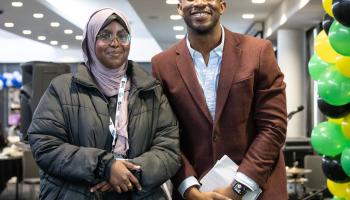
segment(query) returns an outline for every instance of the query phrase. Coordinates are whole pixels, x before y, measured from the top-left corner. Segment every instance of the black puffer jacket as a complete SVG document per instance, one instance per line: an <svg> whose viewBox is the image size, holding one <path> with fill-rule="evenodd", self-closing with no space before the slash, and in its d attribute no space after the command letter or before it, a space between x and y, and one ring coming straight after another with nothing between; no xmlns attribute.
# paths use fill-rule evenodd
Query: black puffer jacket
<svg viewBox="0 0 350 200"><path fill-rule="evenodd" d="M29 130L29 141L35 158L42 171L41 180L40 199L65 199L69 200L94 199L163 199L164 195L159 186L165 181L175 174L180 166L178 123L162 90L160 84L152 77L133 62L129 60L127 74L131 79L131 85L128 102L129 122L128 128L130 149L127 154L131 162L141 166L142 172L140 183L144 189L140 192L125 193L121 195L115 192L97 193L90 193L89 188L99 182L108 179L110 168L113 158L111 151L112 137L108 129L109 121L108 103L106 99L98 89L93 80L91 75L85 66L80 66L77 73L73 76L69 74L63 75L54 79L43 96L35 112Z"/></svg>

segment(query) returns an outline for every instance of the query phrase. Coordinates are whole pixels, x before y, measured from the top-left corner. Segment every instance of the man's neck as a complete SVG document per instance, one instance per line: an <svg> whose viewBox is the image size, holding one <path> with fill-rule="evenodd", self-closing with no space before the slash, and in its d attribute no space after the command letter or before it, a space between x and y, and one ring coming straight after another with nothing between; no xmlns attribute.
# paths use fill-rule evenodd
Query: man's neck
<svg viewBox="0 0 350 200"><path fill-rule="evenodd" d="M202 54L203 55L209 55L210 51L219 45L221 41L221 34L222 36L221 29L222 31L220 24L213 29L213 30L205 34L200 34L196 32L189 29L188 33L188 37L191 47Z"/></svg>

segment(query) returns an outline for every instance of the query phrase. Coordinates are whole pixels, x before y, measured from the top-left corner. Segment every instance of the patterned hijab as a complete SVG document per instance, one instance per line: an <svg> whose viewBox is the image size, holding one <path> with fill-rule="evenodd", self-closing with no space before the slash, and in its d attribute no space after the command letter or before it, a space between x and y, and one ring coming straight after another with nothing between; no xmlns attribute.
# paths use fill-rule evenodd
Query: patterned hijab
<svg viewBox="0 0 350 200"><path fill-rule="evenodd" d="M96 37L100 30L114 20L121 24L124 28L126 30L130 33L130 26L126 18L120 11L113 9L109 8L105 8L97 11L93 13L89 20L87 24L84 32L82 46L84 61L87 66L94 77L100 90L107 96L113 96L118 93L119 85L121 78L125 75L127 66L127 58L124 64L120 67L116 69L110 69L105 66L100 62L96 56L95 49Z"/></svg>

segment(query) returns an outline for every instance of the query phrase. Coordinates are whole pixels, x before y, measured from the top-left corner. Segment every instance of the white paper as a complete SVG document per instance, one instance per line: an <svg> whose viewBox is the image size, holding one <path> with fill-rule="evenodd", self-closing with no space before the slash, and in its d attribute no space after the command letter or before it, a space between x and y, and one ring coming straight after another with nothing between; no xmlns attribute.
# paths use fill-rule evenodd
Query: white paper
<svg viewBox="0 0 350 200"><path fill-rule="evenodd" d="M214 166L200 181L201 184L200 191L205 192L213 191L214 190L222 187L226 187L233 182L234 178L235 178L238 167L239 166L226 155L224 155ZM242 199L245 200L253 200L257 199L257 198L261 192L261 188L257 191L253 192L254 191L249 191L244 195Z"/></svg>

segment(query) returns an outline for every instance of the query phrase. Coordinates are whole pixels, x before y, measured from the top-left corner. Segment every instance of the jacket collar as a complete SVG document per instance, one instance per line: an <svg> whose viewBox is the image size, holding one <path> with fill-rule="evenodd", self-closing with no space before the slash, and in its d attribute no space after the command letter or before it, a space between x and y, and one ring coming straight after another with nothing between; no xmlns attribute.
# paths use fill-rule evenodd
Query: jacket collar
<svg viewBox="0 0 350 200"><path fill-rule="evenodd" d="M210 113L206 104L205 97L202 89L197 79L192 58L186 44L186 39L182 39L175 47L177 56L176 57L176 64L182 78L188 90L192 96L194 100L210 123L216 124L222 112L224 106L228 97L229 92L236 72L240 65L240 60L241 50L239 46L240 45L241 35L231 32L224 27L225 34L223 55L222 60L219 80L217 92L216 112L214 122L211 117Z"/></svg>

